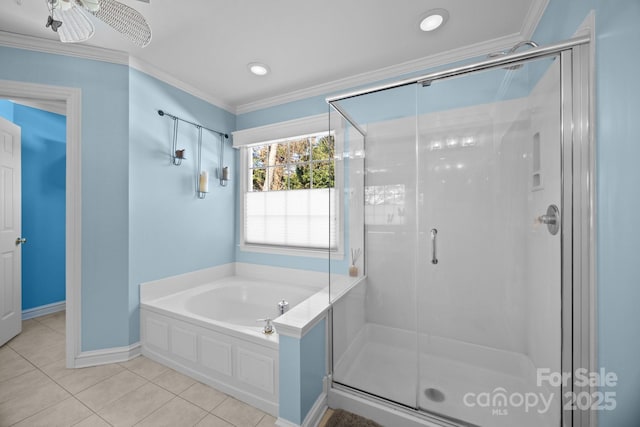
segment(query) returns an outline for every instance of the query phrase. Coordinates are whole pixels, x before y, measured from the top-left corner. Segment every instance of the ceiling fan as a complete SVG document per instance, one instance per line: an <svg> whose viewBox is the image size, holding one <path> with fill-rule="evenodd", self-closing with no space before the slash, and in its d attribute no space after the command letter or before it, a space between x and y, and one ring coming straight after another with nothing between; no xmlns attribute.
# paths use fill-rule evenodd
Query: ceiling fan
<svg viewBox="0 0 640 427"><path fill-rule="evenodd" d="M69 43L83 42L91 38L95 31L94 25L88 17L87 13L92 15L114 28L132 42L141 47L147 46L151 40L151 29L143 16L136 10L116 0L46 0L50 12L46 25L59 35L61 41Z"/></svg>

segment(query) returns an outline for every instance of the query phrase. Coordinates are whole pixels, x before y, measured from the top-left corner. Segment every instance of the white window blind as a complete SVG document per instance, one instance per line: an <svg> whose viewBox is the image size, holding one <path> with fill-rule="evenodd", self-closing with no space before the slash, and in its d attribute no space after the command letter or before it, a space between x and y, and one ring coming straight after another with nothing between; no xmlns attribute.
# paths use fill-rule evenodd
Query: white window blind
<svg viewBox="0 0 640 427"><path fill-rule="evenodd" d="M335 188L319 188L284 191L250 192L245 192L245 242L249 244L276 245L315 249L335 249L337 245Z"/></svg>

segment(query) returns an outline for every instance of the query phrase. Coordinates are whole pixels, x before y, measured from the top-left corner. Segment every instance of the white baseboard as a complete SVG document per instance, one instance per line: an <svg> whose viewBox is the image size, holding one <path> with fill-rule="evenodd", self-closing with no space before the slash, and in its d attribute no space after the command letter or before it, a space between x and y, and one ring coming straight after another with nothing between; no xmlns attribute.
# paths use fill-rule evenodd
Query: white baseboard
<svg viewBox="0 0 640 427"><path fill-rule="evenodd" d="M278 418L275 424L280 427L317 427L321 420L328 407L327 404L327 395L324 391L317 399L305 418L301 425L296 424L288 420L282 418Z"/></svg>
<svg viewBox="0 0 640 427"><path fill-rule="evenodd" d="M66 311L66 301L60 301L60 302L48 304L28 309L22 311L22 320L26 320L47 315L61 311Z"/></svg>
<svg viewBox="0 0 640 427"><path fill-rule="evenodd" d="M285 419L281 418L277 418L276 422L274 423L279 427L300 427L300 426Z"/></svg>
<svg viewBox="0 0 640 427"><path fill-rule="evenodd" d="M328 407L327 402L327 393L323 392L319 396L302 423L302 427L317 427Z"/></svg>
<svg viewBox="0 0 640 427"><path fill-rule="evenodd" d="M81 352L75 359L75 367L80 368L113 363L124 362L132 359L141 355L141 344L138 342L128 346L98 350Z"/></svg>

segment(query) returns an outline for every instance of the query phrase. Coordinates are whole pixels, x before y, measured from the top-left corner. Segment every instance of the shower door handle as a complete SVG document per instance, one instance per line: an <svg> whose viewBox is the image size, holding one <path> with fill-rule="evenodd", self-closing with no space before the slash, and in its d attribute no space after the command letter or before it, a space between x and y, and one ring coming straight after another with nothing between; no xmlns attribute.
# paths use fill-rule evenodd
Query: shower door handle
<svg viewBox="0 0 640 427"><path fill-rule="evenodd" d="M430 234L431 238L432 254L431 263L434 264L438 264L437 251L437 229L433 228L435 229L431 229Z"/></svg>

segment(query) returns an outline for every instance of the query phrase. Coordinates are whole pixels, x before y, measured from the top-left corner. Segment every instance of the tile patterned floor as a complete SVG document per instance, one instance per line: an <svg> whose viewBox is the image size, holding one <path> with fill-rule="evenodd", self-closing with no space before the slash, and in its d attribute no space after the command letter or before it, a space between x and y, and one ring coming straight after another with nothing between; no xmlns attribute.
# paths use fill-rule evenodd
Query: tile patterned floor
<svg viewBox="0 0 640 427"><path fill-rule="evenodd" d="M79 369L65 369L65 313L60 312L23 322L23 332L0 348L0 426L38 427L68 426L89 427L117 426L269 427L275 426L275 418L253 407L142 356L127 362Z"/></svg>

